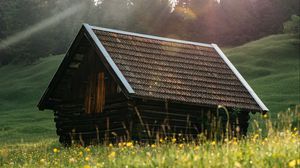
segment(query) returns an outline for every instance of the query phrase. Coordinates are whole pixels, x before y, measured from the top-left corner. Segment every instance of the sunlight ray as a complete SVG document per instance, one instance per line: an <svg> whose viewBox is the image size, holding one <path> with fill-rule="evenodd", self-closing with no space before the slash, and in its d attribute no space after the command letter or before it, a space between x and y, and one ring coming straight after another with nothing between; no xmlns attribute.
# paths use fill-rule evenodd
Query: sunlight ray
<svg viewBox="0 0 300 168"><path fill-rule="evenodd" d="M84 3L79 3L75 4L64 11L54 16L48 18L30 27L11 36L6 38L6 39L0 41L0 50L6 49L7 48L19 42L28 38L34 34L54 24L58 23L63 20L69 17L74 14L80 10L84 7Z"/></svg>

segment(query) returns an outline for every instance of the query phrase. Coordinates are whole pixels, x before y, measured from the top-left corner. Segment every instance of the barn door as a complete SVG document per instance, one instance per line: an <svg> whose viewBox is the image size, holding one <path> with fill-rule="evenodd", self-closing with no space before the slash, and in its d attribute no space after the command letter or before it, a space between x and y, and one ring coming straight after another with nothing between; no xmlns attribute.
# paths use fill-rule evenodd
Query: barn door
<svg viewBox="0 0 300 168"><path fill-rule="evenodd" d="M86 91L85 102L85 109L86 113L97 113L102 112L104 107L105 101L105 76L104 72L97 72L99 73L91 74L89 77Z"/></svg>

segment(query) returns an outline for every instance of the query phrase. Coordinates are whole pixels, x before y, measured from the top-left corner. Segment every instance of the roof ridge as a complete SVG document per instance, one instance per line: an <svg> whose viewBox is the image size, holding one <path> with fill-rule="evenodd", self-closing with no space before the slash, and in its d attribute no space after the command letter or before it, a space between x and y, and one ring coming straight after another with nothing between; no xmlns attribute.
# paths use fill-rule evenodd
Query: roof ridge
<svg viewBox="0 0 300 168"><path fill-rule="evenodd" d="M90 25L91 28L97 30L121 34L134 36L141 37L145 38L158 40L171 42L185 44L194 45L204 47L213 48L213 46L211 44L196 42L184 40L175 39L164 37L160 37L158 36L145 34L139 33L130 32L126 31L113 29L101 27L93 26Z"/></svg>

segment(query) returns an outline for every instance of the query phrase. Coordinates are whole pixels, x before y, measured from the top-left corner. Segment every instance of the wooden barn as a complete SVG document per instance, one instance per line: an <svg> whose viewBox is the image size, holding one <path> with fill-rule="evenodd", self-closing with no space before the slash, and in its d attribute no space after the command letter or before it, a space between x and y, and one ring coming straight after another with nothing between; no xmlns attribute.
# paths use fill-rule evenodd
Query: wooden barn
<svg viewBox="0 0 300 168"><path fill-rule="evenodd" d="M247 132L249 113L261 112L266 113L268 109L216 44L207 44L178 40L97 27L84 24L80 30L40 101L38 105L39 110L49 109L54 111L57 133L60 137L60 143L69 144L73 141L77 141L85 143L114 141L137 140L141 141L173 136L183 135L188 139L194 138L201 134L212 137L218 128L217 124L224 126L232 132L243 135Z"/></svg>

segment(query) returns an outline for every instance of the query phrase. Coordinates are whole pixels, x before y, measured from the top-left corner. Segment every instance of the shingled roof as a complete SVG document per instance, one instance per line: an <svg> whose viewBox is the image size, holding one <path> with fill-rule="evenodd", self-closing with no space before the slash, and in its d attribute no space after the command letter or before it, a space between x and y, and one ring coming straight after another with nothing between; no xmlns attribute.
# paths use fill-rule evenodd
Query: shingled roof
<svg viewBox="0 0 300 168"><path fill-rule="evenodd" d="M148 98L153 98L187 103L191 103L205 105L222 105L229 107L253 110L258 111L269 111L263 103L217 45L191 42L127 32L109 29L90 26L86 24L85 27L105 57L108 57L109 61L116 71L119 77L127 89L128 93L133 96Z"/></svg>
<svg viewBox="0 0 300 168"><path fill-rule="evenodd" d="M208 44L185 41L134 33L104 28L96 27L84 24L82 29L88 38L93 44L100 55L105 60L119 80L128 97L135 97L149 99L163 100L209 106L216 106L221 105L232 108L238 108L253 111L268 111L267 108L241 75L216 44ZM40 102L46 97L45 94Z"/></svg>

